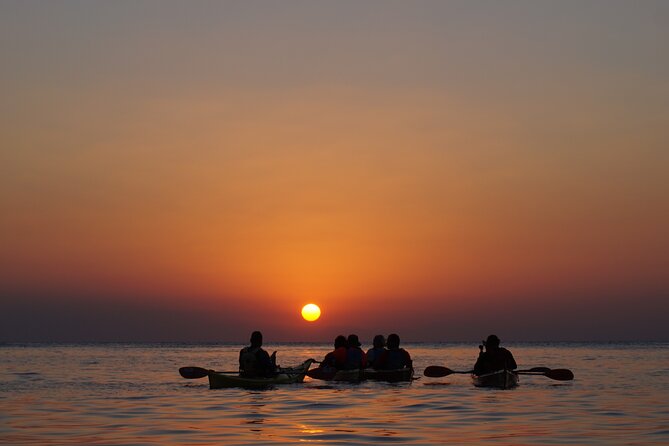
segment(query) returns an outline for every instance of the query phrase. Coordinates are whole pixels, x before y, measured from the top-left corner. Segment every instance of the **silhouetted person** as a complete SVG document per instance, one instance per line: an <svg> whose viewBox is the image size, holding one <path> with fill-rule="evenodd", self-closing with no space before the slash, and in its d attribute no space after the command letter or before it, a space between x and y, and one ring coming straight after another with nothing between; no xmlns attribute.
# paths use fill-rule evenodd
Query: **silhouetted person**
<svg viewBox="0 0 669 446"><path fill-rule="evenodd" d="M366 353L360 348L361 344L359 341L358 336L354 334L350 334L347 339L347 352L346 363L345 368L349 370L360 369L367 367L367 360Z"/></svg>
<svg viewBox="0 0 669 446"><path fill-rule="evenodd" d="M495 335L490 335L479 347L480 353L478 358L474 367L474 374L480 375L501 370L513 370L517 368L516 362L513 356L509 350L500 347L500 339ZM485 345L485 353L483 350Z"/></svg>
<svg viewBox="0 0 669 446"><path fill-rule="evenodd" d="M390 334L387 339L387 350L381 354L375 367L377 369L392 370L412 367L412 361L408 352L402 348L399 347L400 343L400 337L396 334Z"/></svg>
<svg viewBox="0 0 669 446"><path fill-rule="evenodd" d="M262 347L263 340L261 331L254 331L251 336L250 341L250 346L244 348L240 351L239 362L240 376L252 378L259 377L268 377L273 376L276 370L276 351L270 356Z"/></svg>
<svg viewBox="0 0 669 446"><path fill-rule="evenodd" d="M374 337L373 343L373 347L367 351L367 367L375 367L376 362L377 362L384 351L386 351L385 344L385 340L384 336L379 334Z"/></svg>
<svg viewBox="0 0 669 446"><path fill-rule="evenodd" d="M334 343L334 350L326 355L321 364L320 367L323 368L327 367L339 369L343 369L346 367L347 357L347 339L342 335L340 335L335 338Z"/></svg>

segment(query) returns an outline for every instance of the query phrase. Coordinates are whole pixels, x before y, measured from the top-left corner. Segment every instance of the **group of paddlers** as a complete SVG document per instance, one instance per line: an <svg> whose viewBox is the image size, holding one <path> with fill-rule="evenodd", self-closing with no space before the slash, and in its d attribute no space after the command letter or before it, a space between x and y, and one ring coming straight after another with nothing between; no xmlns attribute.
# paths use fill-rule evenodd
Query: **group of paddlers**
<svg viewBox="0 0 669 446"><path fill-rule="evenodd" d="M347 337L340 335L334 339L334 350L326 354L318 367L339 370L350 370L370 368L378 370L395 370L412 367L412 360L410 354L404 349L400 347L400 339L398 335L393 333L386 338L382 335L375 335L372 347L366 353L362 350L358 335L352 334ZM241 350L239 356L239 365L240 375L244 377L270 377L277 373L276 352L270 355L262 348L262 332L254 331L251 336L249 345ZM501 347L499 338L495 335L491 335L479 346L480 352L474 368L474 373L480 375L502 369L513 370L518 367L510 351Z"/></svg>
<svg viewBox="0 0 669 446"><path fill-rule="evenodd" d="M339 370L348 370L363 369L369 367L380 370L392 370L412 367L412 360L410 354L400 346L400 339L398 335L393 333L388 336L387 342L383 335L376 335L373 342L373 347L366 352L361 349L361 344L357 335L351 334L347 338L342 335L336 337L334 343L334 350L326 355L319 367L332 368Z"/></svg>

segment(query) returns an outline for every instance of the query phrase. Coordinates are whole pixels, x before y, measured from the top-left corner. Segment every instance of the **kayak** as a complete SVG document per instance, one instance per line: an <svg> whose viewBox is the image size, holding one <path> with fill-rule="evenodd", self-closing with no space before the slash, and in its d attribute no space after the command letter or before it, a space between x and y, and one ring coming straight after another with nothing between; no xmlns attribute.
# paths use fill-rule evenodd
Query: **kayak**
<svg viewBox="0 0 669 446"><path fill-rule="evenodd" d="M327 367L313 369L308 371L307 376L316 379L328 381L358 382L364 380L373 380L391 382L396 382L411 381L413 376L413 369L409 368L389 370L360 369L346 370L339 370Z"/></svg>
<svg viewBox="0 0 669 446"><path fill-rule="evenodd" d="M491 387L505 389L516 387L519 382L518 374L508 370L501 370L481 375L477 375L471 374L474 386L479 387Z"/></svg>
<svg viewBox="0 0 669 446"><path fill-rule="evenodd" d="M358 369L346 370L339 370L329 367L321 367L308 371L307 374L310 378L328 381L358 382L363 379L363 375L362 370Z"/></svg>
<svg viewBox="0 0 669 446"><path fill-rule="evenodd" d="M401 369L383 370L367 369L363 370L363 377L364 379L380 381L393 382L399 382L412 381L414 371L413 368L405 368Z"/></svg>
<svg viewBox="0 0 669 446"><path fill-rule="evenodd" d="M210 389L229 388L233 387L252 388L264 388L279 384L290 384L303 382L305 376L314 360L308 359L298 366L285 368L279 368L278 374L272 377L264 378L248 378L228 373L211 371L208 374Z"/></svg>

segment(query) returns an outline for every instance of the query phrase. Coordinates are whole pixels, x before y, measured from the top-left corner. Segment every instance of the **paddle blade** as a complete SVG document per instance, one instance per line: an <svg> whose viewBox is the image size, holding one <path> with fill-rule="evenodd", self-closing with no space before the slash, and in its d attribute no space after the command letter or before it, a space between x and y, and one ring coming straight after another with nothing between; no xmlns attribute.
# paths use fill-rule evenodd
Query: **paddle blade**
<svg viewBox="0 0 669 446"><path fill-rule="evenodd" d="M428 377L442 377L450 375L450 374L454 373L453 371L448 368L441 366L428 366L424 371L424 375Z"/></svg>
<svg viewBox="0 0 669 446"><path fill-rule="evenodd" d="M562 381L568 381L574 379L574 375L572 371L568 369L552 369L545 373L545 376L552 379Z"/></svg>
<svg viewBox="0 0 669 446"><path fill-rule="evenodd" d="M534 367L530 369L527 371L534 372L548 373L551 369L547 367Z"/></svg>
<svg viewBox="0 0 669 446"><path fill-rule="evenodd" d="M184 378L189 379L196 379L205 377L209 375L209 370L199 367L181 367L179 370L180 375Z"/></svg>

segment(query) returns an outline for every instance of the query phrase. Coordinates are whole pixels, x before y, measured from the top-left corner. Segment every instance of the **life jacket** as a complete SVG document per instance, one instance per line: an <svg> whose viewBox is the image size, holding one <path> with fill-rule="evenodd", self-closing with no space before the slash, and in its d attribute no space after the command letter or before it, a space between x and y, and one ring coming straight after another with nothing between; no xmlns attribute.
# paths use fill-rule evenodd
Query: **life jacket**
<svg viewBox="0 0 669 446"><path fill-rule="evenodd" d="M514 370L517 366L512 354L506 348L497 348L495 349L491 349L481 354L474 368L476 374L478 375L493 372L500 370Z"/></svg>
<svg viewBox="0 0 669 446"><path fill-rule="evenodd" d="M347 361L347 349L344 347L340 347L329 353L325 356L321 367L333 367L337 369L342 369L346 367Z"/></svg>
<svg viewBox="0 0 669 446"><path fill-rule="evenodd" d="M388 370L399 369L411 366L411 360L409 354L404 349L400 348L398 349L394 349L386 350L381 356L376 364L380 368Z"/></svg>
<svg viewBox="0 0 669 446"><path fill-rule="evenodd" d="M378 361L386 349L383 347L374 347L376 348L369 349L367 353L367 358L368 366L375 366L375 365Z"/></svg>
<svg viewBox="0 0 669 446"><path fill-rule="evenodd" d="M251 377L263 375L263 370L261 370L261 365L258 359L258 354L260 351L260 347L246 347L241 350L239 361L240 363L240 375L245 376Z"/></svg>
<svg viewBox="0 0 669 446"><path fill-rule="evenodd" d="M366 354L358 347L348 347L346 355L346 363L345 368L350 370L363 368L367 366Z"/></svg>

